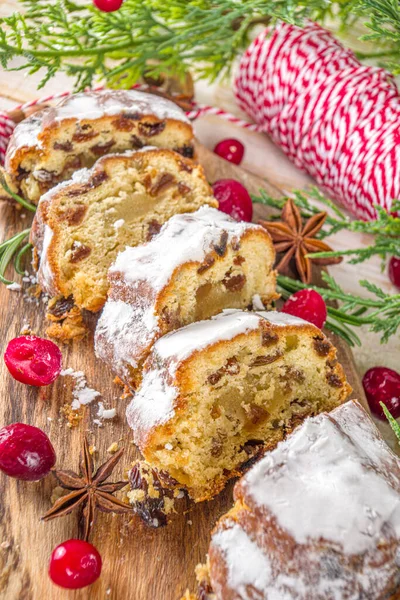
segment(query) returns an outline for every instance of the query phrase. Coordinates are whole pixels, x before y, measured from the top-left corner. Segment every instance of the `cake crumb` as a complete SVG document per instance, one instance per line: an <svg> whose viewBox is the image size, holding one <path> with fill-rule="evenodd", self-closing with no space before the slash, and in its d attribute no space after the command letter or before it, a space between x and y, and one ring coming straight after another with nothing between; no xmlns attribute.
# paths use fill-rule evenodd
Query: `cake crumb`
<svg viewBox="0 0 400 600"><path fill-rule="evenodd" d="M92 455L93 456L96 452L97 450L95 445L90 445L89 447L89 451L90 455Z"/></svg>
<svg viewBox="0 0 400 600"><path fill-rule="evenodd" d="M22 290L22 286L16 282L14 282L6 286L8 290L13 291L14 291L18 292Z"/></svg>
<svg viewBox="0 0 400 600"><path fill-rule="evenodd" d="M107 452L113 454L118 451L119 447L117 442L114 442L108 447Z"/></svg>
<svg viewBox="0 0 400 600"><path fill-rule="evenodd" d="M192 525L193 524L192 520L188 520L187 523L188 525Z"/></svg>
<svg viewBox="0 0 400 600"><path fill-rule="evenodd" d="M170 443L166 443L164 447L165 447L166 450L173 450L173 445Z"/></svg>
<svg viewBox="0 0 400 600"><path fill-rule="evenodd" d="M67 427L71 428L78 426L83 417L82 410L73 409L71 404L65 403L60 410L62 414L63 414L67 421Z"/></svg>
<svg viewBox="0 0 400 600"><path fill-rule="evenodd" d="M0 546L3 549L8 549L11 545L11 543L9 541L5 541L1 543Z"/></svg>

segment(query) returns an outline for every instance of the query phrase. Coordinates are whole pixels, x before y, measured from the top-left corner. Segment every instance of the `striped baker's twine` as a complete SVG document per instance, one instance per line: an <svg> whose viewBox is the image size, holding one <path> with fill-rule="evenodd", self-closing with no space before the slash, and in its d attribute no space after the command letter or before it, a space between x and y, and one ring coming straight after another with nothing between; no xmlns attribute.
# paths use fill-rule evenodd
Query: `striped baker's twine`
<svg viewBox="0 0 400 600"><path fill-rule="evenodd" d="M383 69L361 65L350 50L346 49L328 32L313 22L302 28L286 24L279 24L271 33L264 31L251 45L242 58L235 83L235 93L240 106L284 151L295 164L313 177L319 185L357 216L367 220L376 217L375 204L390 212L392 199L400 198L400 95L391 75Z"/></svg>

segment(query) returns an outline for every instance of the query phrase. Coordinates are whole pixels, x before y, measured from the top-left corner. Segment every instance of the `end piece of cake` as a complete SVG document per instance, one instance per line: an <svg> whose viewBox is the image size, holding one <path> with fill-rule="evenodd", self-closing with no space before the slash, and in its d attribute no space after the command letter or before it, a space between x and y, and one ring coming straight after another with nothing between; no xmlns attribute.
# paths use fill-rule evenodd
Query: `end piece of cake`
<svg viewBox="0 0 400 600"><path fill-rule="evenodd" d="M200 585L199 594L191 597L206 600L251 600L255 599L316 600L397 600L400 595L400 461L387 446L367 414L358 403L348 402L331 412L308 419L291 435L263 458L236 484L234 494L236 502L232 510L220 519L212 534L207 565L198 570Z"/></svg>
<svg viewBox="0 0 400 600"><path fill-rule="evenodd" d="M258 295L266 307L276 296L276 274L273 268L275 254L269 234L261 227L253 224L235 221L227 215L209 206L204 206L194 213L175 215L162 228L159 234L146 244L126 250L119 254L109 273L110 289L108 299L98 323L95 336L96 354L108 363L119 377L135 389L140 381L143 363L155 341L166 333L198 320L203 320L215 315L225 308L251 308L253 296Z"/></svg>
<svg viewBox="0 0 400 600"><path fill-rule="evenodd" d="M105 304L108 289L107 272L119 251L127 246L133 246L148 240L159 231L163 223L175 214L194 211L204 204L218 205L205 178L203 168L173 151L150 148L124 154L104 156L89 170L77 171L71 181L61 183L42 197L32 225L31 239L37 257L38 281L43 290L52 297L72 297L79 308L97 311Z"/></svg>
<svg viewBox="0 0 400 600"><path fill-rule="evenodd" d="M61 100L56 106L47 108L34 114L17 125L12 135L5 158L5 170L9 184L17 192L36 204L43 194L58 183L69 179L76 170L93 165L98 158L106 154L141 148L148 145L175 150L187 158L192 158L194 154L194 136L192 127L184 112L174 103L164 98L135 90L107 90L77 93Z"/></svg>
<svg viewBox="0 0 400 600"><path fill-rule="evenodd" d="M350 390L341 367L337 361L335 348L318 328L302 320L283 313L271 312L255 313L231 310L209 320L195 323L165 335L156 341L145 363L142 383L127 409L127 419L134 433L134 439L150 466L167 473L196 501L208 499L219 492L230 478L241 474L253 459L272 447L307 416L335 408L347 398Z"/></svg>

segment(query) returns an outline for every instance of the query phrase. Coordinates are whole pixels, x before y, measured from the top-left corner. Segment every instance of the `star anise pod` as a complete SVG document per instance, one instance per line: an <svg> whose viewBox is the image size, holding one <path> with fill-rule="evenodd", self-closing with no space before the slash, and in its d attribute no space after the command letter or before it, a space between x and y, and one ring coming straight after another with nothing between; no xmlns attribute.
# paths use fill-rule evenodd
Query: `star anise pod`
<svg viewBox="0 0 400 600"><path fill-rule="evenodd" d="M70 492L58 499L42 518L45 521L64 516L78 508L80 515L79 521L81 537L87 541L94 523L97 509L109 513L125 513L132 510L130 506L112 495L129 483L124 481L112 483L107 481L123 454L123 449L119 450L94 472L93 459L89 451L88 440L84 438L83 447L80 459L79 474L69 470L52 470L60 486Z"/></svg>
<svg viewBox="0 0 400 600"><path fill-rule="evenodd" d="M342 261L342 257L324 258L311 258L307 255L311 253L332 251L331 247L323 241L314 237L322 227L326 219L327 213L323 212L313 215L303 224L300 211L292 199L288 199L281 212L281 221L266 221L260 220L259 223L268 231L271 236L276 252L283 255L275 268L280 272L285 272L291 260L293 259L299 276L302 282L310 284L312 273L312 264L325 265L337 264Z"/></svg>

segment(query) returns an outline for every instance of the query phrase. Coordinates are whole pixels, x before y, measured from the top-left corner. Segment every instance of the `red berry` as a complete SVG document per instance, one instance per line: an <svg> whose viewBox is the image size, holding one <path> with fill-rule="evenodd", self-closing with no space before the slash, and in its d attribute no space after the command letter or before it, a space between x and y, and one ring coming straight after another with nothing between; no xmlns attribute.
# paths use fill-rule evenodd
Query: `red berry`
<svg viewBox="0 0 400 600"><path fill-rule="evenodd" d="M253 211L252 200L246 188L238 181L231 179L222 179L217 181L213 185L213 191L215 196L219 203L219 210L228 214L238 221L247 221L251 223Z"/></svg>
<svg viewBox="0 0 400 600"><path fill-rule="evenodd" d="M79 589L92 584L98 579L101 573L102 565L102 559L97 549L90 543L76 539L70 539L57 546L53 551L50 559L49 568L49 575L53 583L61 587L69 589Z"/></svg>
<svg viewBox="0 0 400 600"><path fill-rule="evenodd" d="M119 10L119 9L123 3L123 0L93 0L93 3L97 8L103 12L113 12Z"/></svg>
<svg viewBox="0 0 400 600"><path fill-rule="evenodd" d="M375 367L368 370L363 377L363 386L372 413L381 419L385 418L380 402L384 404L390 412L394 418L400 417L400 374L392 369L384 367Z"/></svg>
<svg viewBox="0 0 400 600"><path fill-rule="evenodd" d="M389 267L388 271L389 273L389 277L392 283L399 288L400 288L400 257L398 257L392 256L389 262Z"/></svg>
<svg viewBox="0 0 400 600"><path fill-rule="evenodd" d="M35 481L39 480L46 476L54 465L56 461L56 457L54 449L47 435L39 428L29 425L21 423L14 423L0 429L0 469L9 476L22 480Z"/></svg>
<svg viewBox="0 0 400 600"><path fill-rule="evenodd" d="M304 289L296 292L285 302L281 310L285 313L299 317L315 325L319 328L323 327L327 318L327 310L325 302L321 295L317 292L311 289Z"/></svg>
<svg viewBox="0 0 400 600"><path fill-rule="evenodd" d="M237 165L241 164L244 154L244 146L239 140L232 138L222 140L215 146L214 151L216 154L228 161Z"/></svg>
<svg viewBox="0 0 400 600"><path fill-rule="evenodd" d="M9 342L4 355L4 359L7 367L12 376L18 381L33 386L45 386L53 383L60 373L62 365L62 356L58 347L52 341L33 336L23 336L13 339Z"/></svg>

